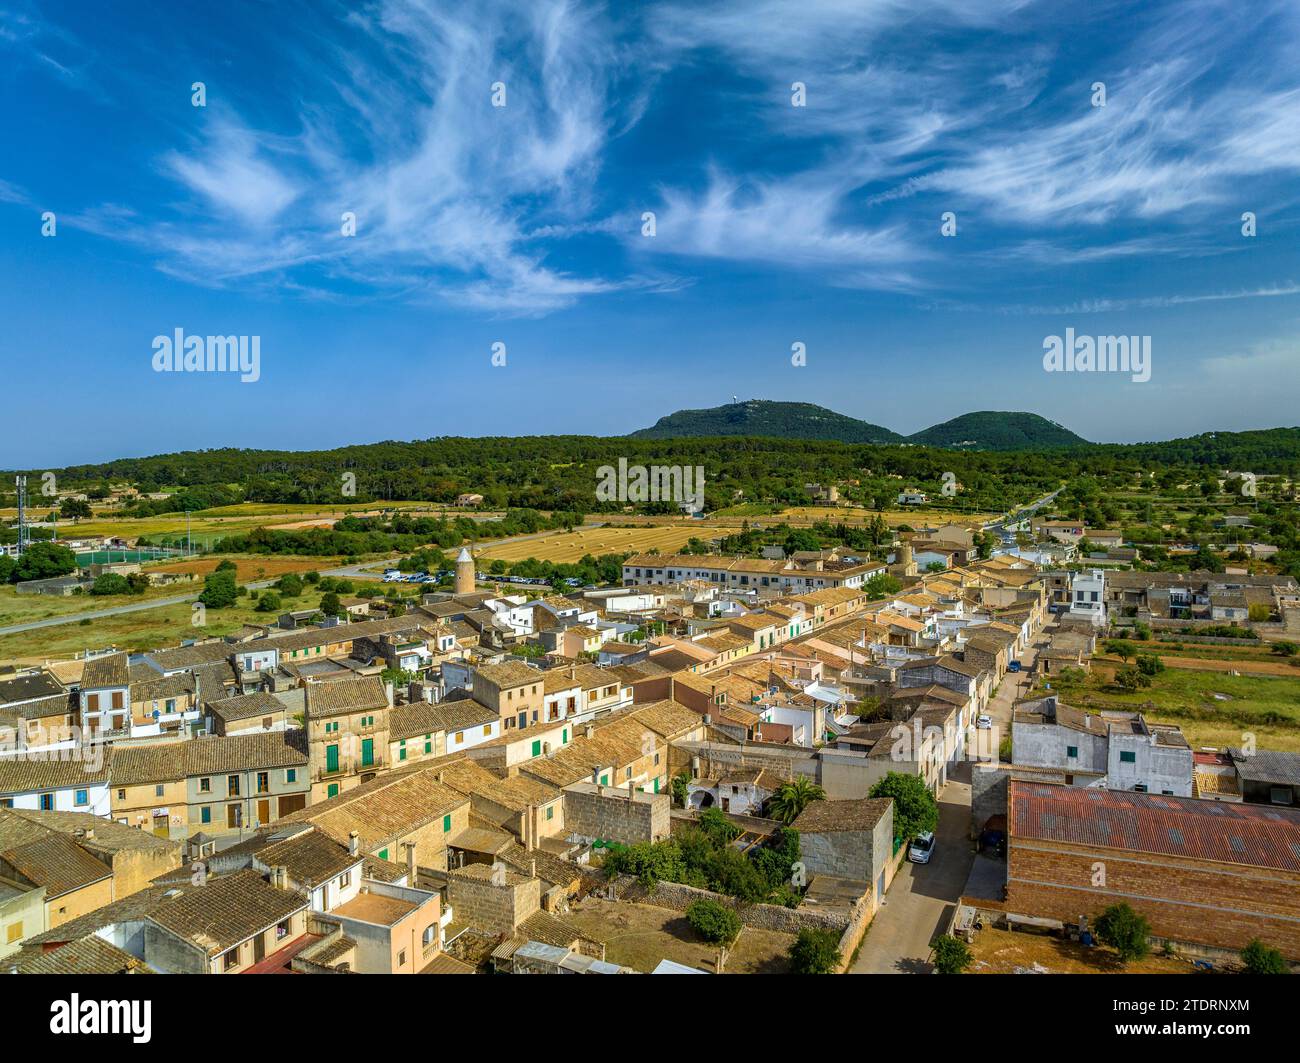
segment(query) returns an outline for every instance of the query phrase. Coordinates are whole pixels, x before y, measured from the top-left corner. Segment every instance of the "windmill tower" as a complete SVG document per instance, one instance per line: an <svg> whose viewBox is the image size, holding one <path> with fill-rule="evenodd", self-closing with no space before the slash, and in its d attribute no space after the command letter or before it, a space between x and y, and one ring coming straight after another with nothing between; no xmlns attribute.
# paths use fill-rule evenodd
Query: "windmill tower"
<svg viewBox="0 0 1300 1063"><path fill-rule="evenodd" d="M475 589L475 562L467 547L462 547L456 560L455 571L455 593L459 595L472 593Z"/></svg>

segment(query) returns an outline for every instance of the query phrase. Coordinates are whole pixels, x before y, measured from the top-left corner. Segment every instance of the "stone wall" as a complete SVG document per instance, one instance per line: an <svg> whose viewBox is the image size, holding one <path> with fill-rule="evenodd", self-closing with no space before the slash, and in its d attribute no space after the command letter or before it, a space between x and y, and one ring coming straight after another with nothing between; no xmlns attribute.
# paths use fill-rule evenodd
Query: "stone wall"
<svg viewBox="0 0 1300 1063"><path fill-rule="evenodd" d="M841 933L850 925L851 919L843 913L818 912L794 909L768 904L745 904L732 897L678 883L660 882L651 890L647 890L632 876L618 876L612 883L616 899L636 903L643 903L682 912L697 900L715 900L734 909L743 926L794 935L804 928L828 929Z"/></svg>
<svg viewBox="0 0 1300 1063"><path fill-rule="evenodd" d="M450 873L448 885L448 902L453 909L455 922L470 925L484 932L494 934L513 934L518 925L540 909L540 880L536 878L527 879L510 872L505 873L505 885L495 885L486 877L477 873L479 867L490 876L491 869L484 864Z"/></svg>
<svg viewBox="0 0 1300 1063"><path fill-rule="evenodd" d="M663 840L670 834L671 797L667 792L656 794L635 792L630 795L626 789L601 786L590 783L576 783L564 789L564 816L568 837L574 840L589 841L600 839L627 844Z"/></svg>

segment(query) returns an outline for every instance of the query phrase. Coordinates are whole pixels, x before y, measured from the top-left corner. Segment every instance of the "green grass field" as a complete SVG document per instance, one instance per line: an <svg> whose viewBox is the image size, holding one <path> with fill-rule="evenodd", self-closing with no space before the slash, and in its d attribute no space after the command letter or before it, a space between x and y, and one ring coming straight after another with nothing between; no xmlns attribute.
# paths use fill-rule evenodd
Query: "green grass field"
<svg viewBox="0 0 1300 1063"><path fill-rule="evenodd" d="M1065 703L1094 710L1112 709L1143 712L1149 722L1179 725L1193 748L1242 746L1246 732L1255 734L1258 747L1300 752L1300 677L1233 676L1223 673L1169 667L1154 678L1152 687L1129 693L1093 673L1080 685L1052 683Z"/></svg>
<svg viewBox="0 0 1300 1063"><path fill-rule="evenodd" d="M232 608L207 611L205 626L195 627L191 604L184 603L13 634L0 637L0 662L40 662L48 659L67 658L80 651L116 646L120 650L135 651L178 645L182 640L229 633L247 623L272 623L280 611L318 607L321 595L313 591L283 602L283 609L273 613L257 613L248 598L242 598ZM97 603L99 608L128 603L125 598L79 599ZM165 589L164 597L186 593L186 585Z"/></svg>

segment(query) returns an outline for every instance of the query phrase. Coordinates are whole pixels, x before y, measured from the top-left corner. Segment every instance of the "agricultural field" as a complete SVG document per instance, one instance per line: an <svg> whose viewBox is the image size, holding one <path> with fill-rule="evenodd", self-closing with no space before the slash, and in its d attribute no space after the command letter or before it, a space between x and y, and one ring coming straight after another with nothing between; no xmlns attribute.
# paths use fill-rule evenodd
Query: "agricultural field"
<svg viewBox="0 0 1300 1063"><path fill-rule="evenodd" d="M1165 671L1155 676L1150 687L1129 693L1111 682L1115 662L1095 661L1092 672L1081 684L1053 682L1053 686L1065 702L1076 707L1097 710L1141 711L1150 722L1178 725L1193 748L1242 746L1244 733L1254 733L1258 747L1300 753L1300 676L1231 675L1224 671L1173 666L1173 658L1167 658Z"/></svg>
<svg viewBox="0 0 1300 1063"><path fill-rule="evenodd" d="M131 652L176 645L185 639L227 634L246 624L266 624L274 621L276 614L258 613L248 598L241 598L234 607L207 611L205 626L194 627L192 607L188 602L0 636L0 662L33 664L70 657L85 650L112 647ZM315 591L284 601L284 610L316 608L322 596ZM113 597L87 600L99 603L100 608L132 603L140 600ZM186 593L186 586L171 589L173 596ZM192 588L196 593L202 586L196 582Z"/></svg>
<svg viewBox="0 0 1300 1063"><path fill-rule="evenodd" d="M193 583L186 582L164 587L152 587L140 595L97 596L81 595L62 597L39 595L18 595L12 585L0 585L0 628L61 617L74 617L79 614L124 605L148 602L152 600L172 598L201 590L201 580Z"/></svg>
<svg viewBox="0 0 1300 1063"><path fill-rule="evenodd" d="M625 528L604 527L577 529L572 532L559 531L538 537L522 538L485 547L476 555L480 560L516 562L531 558L558 563L574 563L587 553L596 556L615 553L633 553L656 549L663 553L671 553L681 548L693 537L706 539L739 532L739 527L701 527L698 522L669 525Z"/></svg>

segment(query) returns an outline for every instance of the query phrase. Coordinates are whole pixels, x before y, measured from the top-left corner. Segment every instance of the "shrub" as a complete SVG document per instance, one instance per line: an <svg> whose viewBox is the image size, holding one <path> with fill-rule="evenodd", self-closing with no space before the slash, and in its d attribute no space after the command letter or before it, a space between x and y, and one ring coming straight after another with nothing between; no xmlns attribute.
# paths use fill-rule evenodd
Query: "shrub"
<svg viewBox="0 0 1300 1063"><path fill-rule="evenodd" d="M840 957L838 945L839 937L833 930L805 928L800 931L797 941L790 947L789 956L792 973L799 974L832 974L838 968Z"/></svg>
<svg viewBox="0 0 1300 1063"><path fill-rule="evenodd" d="M1289 965L1281 952L1272 948L1257 938L1251 940L1241 953L1241 957L1246 973L1255 974L1287 974L1290 970Z"/></svg>
<svg viewBox="0 0 1300 1063"><path fill-rule="evenodd" d="M275 612L282 608L282 600L280 596L276 591L267 589L261 596L256 607L256 612Z"/></svg>
<svg viewBox="0 0 1300 1063"><path fill-rule="evenodd" d="M102 573L95 581L89 592L93 595L114 595L125 594L130 591L130 585L124 576L113 573Z"/></svg>
<svg viewBox="0 0 1300 1063"><path fill-rule="evenodd" d="M1121 902L1105 909L1095 921L1096 936L1102 943L1114 948L1123 962L1128 962L1145 957L1149 951L1150 926L1146 919L1135 911L1126 903Z"/></svg>
<svg viewBox="0 0 1300 1063"><path fill-rule="evenodd" d="M705 940L714 944L731 945L738 936L741 929L740 919L733 909L717 901L709 899L703 899L693 902L686 910L686 918L694 930Z"/></svg>
<svg viewBox="0 0 1300 1063"><path fill-rule="evenodd" d="M934 956L934 966L940 974L961 974L973 963L973 957L969 948L965 942L954 936L945 934L935 939L932 945Z"/></svg>

